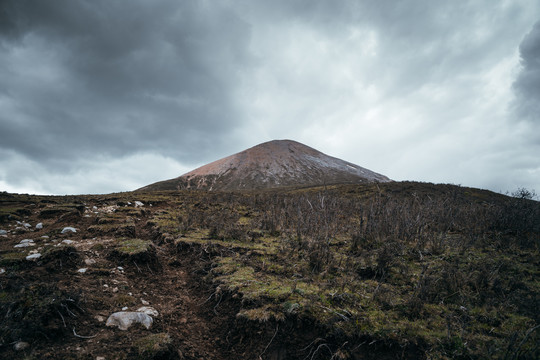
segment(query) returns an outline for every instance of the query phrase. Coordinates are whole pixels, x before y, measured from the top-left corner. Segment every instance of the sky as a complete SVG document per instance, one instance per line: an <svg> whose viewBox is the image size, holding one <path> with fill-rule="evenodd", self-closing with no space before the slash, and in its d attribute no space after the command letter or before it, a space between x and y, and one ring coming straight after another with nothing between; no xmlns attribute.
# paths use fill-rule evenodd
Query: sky
<svg viewBox="0 0 540 360"><path fill-rule="evenodd" d="M154 182L172 178L210 162L272 139L291 139L398 180L459 184L506 193L522 187L540 192L540 2L536 0L377 0L280 0L266 1L244 0L91 0L0 0L0 191L36 194L88 194L130 191Z"/></svg>

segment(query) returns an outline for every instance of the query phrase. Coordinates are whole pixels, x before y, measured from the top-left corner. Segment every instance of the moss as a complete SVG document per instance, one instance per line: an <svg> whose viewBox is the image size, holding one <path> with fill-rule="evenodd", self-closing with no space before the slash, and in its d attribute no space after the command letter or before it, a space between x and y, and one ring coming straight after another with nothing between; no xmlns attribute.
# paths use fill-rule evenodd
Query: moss
<svg viewBox="0 0 540 360"><path fill-rule="evenodd" d="M132 256L148 252L151 248L152 243L149 241L142 240L137 238L135 239L129 239L123 240L119 242L116 251L122 255Z"/></svg>
<svg viewBox="0 0 540 360"><path fill-rule="evenodd" d="M134 342L134 346L136 349L139 359L150 359L163 358L172 351L172 339L168 333L159 333L155 334L152 334L139 339Z"/></svg>

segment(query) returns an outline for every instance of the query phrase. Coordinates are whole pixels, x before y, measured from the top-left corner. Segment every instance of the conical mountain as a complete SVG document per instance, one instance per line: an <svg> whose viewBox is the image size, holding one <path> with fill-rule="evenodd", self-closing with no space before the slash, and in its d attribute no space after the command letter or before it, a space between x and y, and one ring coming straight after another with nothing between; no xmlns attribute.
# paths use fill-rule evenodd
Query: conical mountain
<svg viewBox="0 0 540 360"><path fill-rule="evenodd" d="M142 190L172 190L187 189L216 190L250 190L286 187L302 187L349 183L384 182L392 181L385 176L356 165L328 155L295 141L289 140L276 140L263 143L238 153L205 165L174 179L158 182L139 189Z"/></svg>

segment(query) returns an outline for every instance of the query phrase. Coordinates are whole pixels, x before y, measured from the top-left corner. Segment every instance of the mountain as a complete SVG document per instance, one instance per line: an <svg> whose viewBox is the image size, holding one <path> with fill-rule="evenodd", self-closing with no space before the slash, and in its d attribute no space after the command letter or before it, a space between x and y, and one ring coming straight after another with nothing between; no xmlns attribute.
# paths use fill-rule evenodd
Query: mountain
<svg viewBox="0 0 540 360"><path fill-rule="evenodd" d="M391 181L388 177L334 157L330 156L298 142L290 140L276 140L263 143L238 153L205 165L174 179L158 182L144 187L138 190L166 190L189 189L214 190L251 190L298 186L302 187L335 184L348 184L374 182L387 182Z"/></svg>

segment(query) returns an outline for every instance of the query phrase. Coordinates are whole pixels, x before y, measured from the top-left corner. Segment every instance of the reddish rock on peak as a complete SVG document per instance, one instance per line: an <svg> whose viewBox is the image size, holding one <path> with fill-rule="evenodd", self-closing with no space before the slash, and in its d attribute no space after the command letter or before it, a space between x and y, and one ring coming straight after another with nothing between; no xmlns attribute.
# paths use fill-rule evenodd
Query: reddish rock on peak
<svg viewBox="0 0 540 360"><path fill-rule="evenodd" d="M387 182L391 180L385 176L345 161L324 154L312 148L292 140L274 140L253 147L238 153L213 162L198 168L177 178L148 185L140 190L164 190L187 189L216 190L249 190L300 186L298 187L348 183Z"/></svg>

